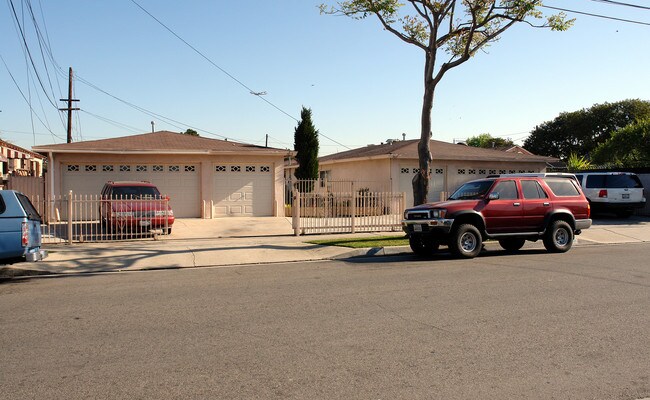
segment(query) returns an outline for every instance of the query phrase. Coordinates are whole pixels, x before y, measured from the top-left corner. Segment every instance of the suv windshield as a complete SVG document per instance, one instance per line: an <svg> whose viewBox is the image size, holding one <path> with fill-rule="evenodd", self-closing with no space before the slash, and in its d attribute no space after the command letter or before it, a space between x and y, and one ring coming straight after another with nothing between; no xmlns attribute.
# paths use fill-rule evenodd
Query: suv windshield
<svg viewBox="0 0 650 400"><path fill-rule="evenodd" d="M114 187L112 193L111 197L115 199L130 199L153 198L159 198L160 194L157 188L148 186L120 186L118 187Z"/></svg>
<svg viewBox="0 0 650 400"><path fill-rule="evenodd" d="M450 200L482 199L488 191L494 182L494 180L484 180L480 181L469 182L464 184L449 197Z"/></svg>

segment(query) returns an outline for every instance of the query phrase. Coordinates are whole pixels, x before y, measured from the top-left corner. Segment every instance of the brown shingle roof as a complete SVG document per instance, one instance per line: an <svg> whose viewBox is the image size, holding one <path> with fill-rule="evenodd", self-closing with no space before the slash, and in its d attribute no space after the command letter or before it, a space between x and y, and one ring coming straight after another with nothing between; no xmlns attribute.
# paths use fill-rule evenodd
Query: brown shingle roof
<svg viewBox="0 0 650 400"><path fill-rule="evenodd" d="M12 149L23 153L28 154L36 158L43 159L47 158L42 155L21 147L5 141L1 139L0 140L0 146Z"/></svg>
<svg viewBox="0 0 650 400"><path fill-rule="evenodd" d="M217 153L250 152L286 154L286 150L266 147L236 142L207 138L166 131L149 133L108 139L38 146L33 147L35 151L44 152L79 152L90 153L94 152L105 153L115 152L134 153L142 152L153 153Z"/></svg>
<svg viewBox="0 0 650 400"><path fill-rule="evenodd" d="M556 161L557 159L551 157L532 155L481 148L449 143L435 140L430 140L430 150L434 160L457 160L490 161L533 162L545 162ZM394 157L402 159L418 159L417 145L420 140L408 140L404 141L396 141L391 144L372 145L365 147L351 150L330 155L319 158L319 163L323 163L350 160L354 159L375 158Z"/></svg>

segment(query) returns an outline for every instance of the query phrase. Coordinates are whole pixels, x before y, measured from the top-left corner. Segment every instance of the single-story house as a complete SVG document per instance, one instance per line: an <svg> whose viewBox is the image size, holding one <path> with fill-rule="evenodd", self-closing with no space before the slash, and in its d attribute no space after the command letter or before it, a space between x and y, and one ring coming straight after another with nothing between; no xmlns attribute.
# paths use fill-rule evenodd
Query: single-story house
<svg viewBox="0 0 650 400"><path fill-rule="evenodd" d="M284 158L288 154L287 150L195 136L165 131L108 139L38 146L32 149L48 157L47 193L56 196L72 193L83 195L99 195L105 182L122 180L148 181L155 184L162 194L170 196L170 202L176 217L196 217L209 218L229 216L274 216L283 215L284 200L283 181Z"/></svg>
<svg viewBox="0 0 650 400"><path fill-rule="evenodd" d="M418 153L418 140L390 140L380 145L374 145L329 155L319 158L320 177L332 181L357 181L359 185L372 191L389 191L406 193L406 205L413 205L412 179L419 170ZM528 152L506 151L473 147L462 144L455 144L434 140L430 140L430 148L432 157L430 190L428 194L428 201L436 201L453 191L463 183L492 174L545 172L548 162L558 160L551 157L533 155Z"/></svg>

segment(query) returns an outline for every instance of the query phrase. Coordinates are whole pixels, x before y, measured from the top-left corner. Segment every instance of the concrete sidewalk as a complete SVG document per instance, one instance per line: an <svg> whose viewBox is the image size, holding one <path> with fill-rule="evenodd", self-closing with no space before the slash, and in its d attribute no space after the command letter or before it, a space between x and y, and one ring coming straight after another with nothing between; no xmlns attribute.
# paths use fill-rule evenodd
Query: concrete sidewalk
<svg viewBox="0 0 650 400"><path fill-rule="evenodd" d="M21 263L8 266L0 266L0 275L11 276L87 273L101 272L203 267L339 259L355 257L411 253L409 246L368 249L353 249L341 247L316 245L305 242L318 239L401 235L401 232L390 232L294 236L290 218L278 217L261 218L225 218L208 220L198 219L179 219L174 223L173 235L125 242L45 245L50 255L45 261L34 263ZM604 219L594 220L594 225L578 236L575 246L624 243L650 242L650 218L633 217L627 220ZM498 244L489 244L488 249L499 248ZM541 246L540 241L529 246Z"/></svg>

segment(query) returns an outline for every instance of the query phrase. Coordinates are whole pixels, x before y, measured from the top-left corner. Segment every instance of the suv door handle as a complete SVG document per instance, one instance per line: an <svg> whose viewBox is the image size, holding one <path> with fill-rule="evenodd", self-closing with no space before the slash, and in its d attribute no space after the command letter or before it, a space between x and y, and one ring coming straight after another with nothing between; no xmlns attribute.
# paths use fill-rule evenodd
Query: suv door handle
<svg viewBox="0 0 650 400"><path fill-rule="evenodd" d="M522 205L518 202L516 202L512 204L514 205L512 206L518 206Z"/></svg>
<svg viewBox="0 0 650 400"><path fill-rule="evenodd" d="M549 202L545 202L544 201L543 206L550 206L550 203Z"/></svg>

